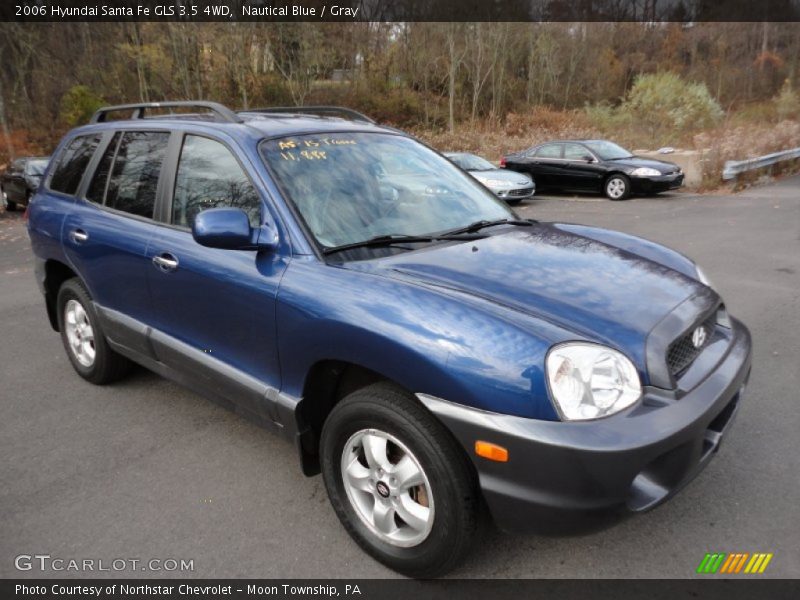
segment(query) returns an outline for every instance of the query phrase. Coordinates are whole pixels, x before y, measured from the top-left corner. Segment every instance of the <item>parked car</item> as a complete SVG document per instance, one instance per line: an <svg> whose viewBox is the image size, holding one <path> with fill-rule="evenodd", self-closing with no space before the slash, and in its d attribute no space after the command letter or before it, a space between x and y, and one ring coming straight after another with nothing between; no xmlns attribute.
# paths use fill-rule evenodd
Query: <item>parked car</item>
<svg viewBox="0 0 800 600"><path fill-rule="evenodd" d="M553 513L615 509L642 512L670 498L714 456L740 405L751 364L751 339L694 262L678 252L627 234L587 226L524 220L451 162L406 135L346 109L302 108L235 112L215 103L198 103L200 114L145 117L148 111L187 103L146 104L100 109L90 123L66 134L29 209L28 228L48 317L78 375L97 385L118 380L133 361L230 406L293 442L304 474L321 473L334 510L350 535L367 553L403 574L430 578L452 569L474 544L485 506L500 528L522 532ZM106 122L111 110L127 111L133 118Z"/></svg>
<svg viewBox="0 0 800 600"><path fill-rule="evenodd" d="M513 205L533 196L535 191L535 186L530 177L525 174L498 168L488 161L476 155L468 153L456 153L447 152L443 154L459 167L464 170L488 188L500 198Z"/></svg>
<svg viewBox="0 0 800 600"><path fill-rule="evenodd" d="M49 161L49 157L27 157L14 160L0 177L0 189L6 201L6 209L13 211L19 205L27 206L30 198L38 187Z"/></svg>
<svg viewBox="0 0 800 600"><path fill-rule="evenodd" d="M606 140L576 140L543 143L523 151L504 156L500 164L508 169L531 175L538 188L553 188L574 191L603 192L610 200L625 200L632 194L653 194L679 188L683 185L684 176L679 167L673 163L635 156L617 144Z"/></svg>

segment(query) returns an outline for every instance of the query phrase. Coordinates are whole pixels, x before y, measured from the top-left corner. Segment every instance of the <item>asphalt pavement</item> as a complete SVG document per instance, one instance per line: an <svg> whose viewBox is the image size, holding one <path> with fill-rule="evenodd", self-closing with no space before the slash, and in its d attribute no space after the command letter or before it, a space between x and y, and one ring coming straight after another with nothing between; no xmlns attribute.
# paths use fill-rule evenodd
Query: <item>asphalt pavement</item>
<svg viewBox="0 0 800 600"><path fill-rule="evenodd" d="M50 329L33 275L33 262L21 213L0 213L0 544L0 577L124 576L129 577L392 577L396 575L365 555L345 533L330 506L320 477L306 478L300 472L292 446L198 395L141 369L119 384L99 388L80 379L71 369L57 334ZM754 365L748 393L720 452L701 475L665 505L602 529L568 535L506 535L492 530L454 577L692 577L705 552L770 552L775 555L763 577L800 577L800 176L733 194L673 194L614 203L597 197L541 196L526 202L518 211L525 217L583 223L618 229L672 246L700 262L726 300L729 310L751 328L755 346ZM16 570L15 556L36 554L66 559L102 561L107 568L114 559L192 561L192 571L150 571L127 567L123 571Z"/></svg>

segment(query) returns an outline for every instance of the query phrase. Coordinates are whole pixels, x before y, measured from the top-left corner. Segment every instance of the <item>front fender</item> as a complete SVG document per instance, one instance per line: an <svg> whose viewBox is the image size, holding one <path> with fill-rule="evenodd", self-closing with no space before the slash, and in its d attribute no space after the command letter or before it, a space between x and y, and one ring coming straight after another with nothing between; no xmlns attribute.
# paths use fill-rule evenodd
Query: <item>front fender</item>
<svg viewBox="0 0 800 600"><path fill-rule="evenodd" d="M564 332L553 325L521 314L507 314L494 307L482 307L433 289L376 275L323 264L312 260L294 260L287 269L278 295L277 324L283 391L298 398L302 396L306 377L313 365L323 360L336 360L358 365L371 370L415 393L424 393L476 408L537 419L559 420L546 391L543 368L545 355L550 346L564 337Z"/></svg>

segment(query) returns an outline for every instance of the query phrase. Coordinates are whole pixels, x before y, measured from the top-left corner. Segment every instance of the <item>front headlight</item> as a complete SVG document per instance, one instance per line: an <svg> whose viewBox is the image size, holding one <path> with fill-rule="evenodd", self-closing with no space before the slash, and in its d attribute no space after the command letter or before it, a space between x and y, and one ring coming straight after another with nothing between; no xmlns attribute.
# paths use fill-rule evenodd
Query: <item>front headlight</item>
<svg viewBox="0 0 800 600"><path fill-rule="evenodd" d="M634 169L630 174L635 177L650 177L659 176L662 174L657 170L652 168L642 167Z"/></svg>
<svg viewBox="0 0 800 600"><path fill-rule="evenodd" d="M620 352L598 344L570 342L552 347L546 358L546 372L550 392L562 420L588 420L612 415L632 405L640 399L642 392L641 383L636 369L630 360Z"/></svg>

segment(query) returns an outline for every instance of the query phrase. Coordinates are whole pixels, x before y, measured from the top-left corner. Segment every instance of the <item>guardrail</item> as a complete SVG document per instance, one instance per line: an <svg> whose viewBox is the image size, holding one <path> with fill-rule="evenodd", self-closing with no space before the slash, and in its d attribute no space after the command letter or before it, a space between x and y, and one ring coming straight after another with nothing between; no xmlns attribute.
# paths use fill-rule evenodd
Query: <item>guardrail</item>
<svg viewBox="0 0 800 600"><path fill-rule="evenodd" d="M758 169L770 166L782 161L796 159L800 158L800 147L784 151L773 153L756 158L739 161L725 161L722 177L723 180L735 179L740 174L751 170Z"/></svg>

